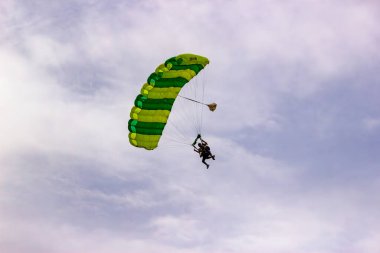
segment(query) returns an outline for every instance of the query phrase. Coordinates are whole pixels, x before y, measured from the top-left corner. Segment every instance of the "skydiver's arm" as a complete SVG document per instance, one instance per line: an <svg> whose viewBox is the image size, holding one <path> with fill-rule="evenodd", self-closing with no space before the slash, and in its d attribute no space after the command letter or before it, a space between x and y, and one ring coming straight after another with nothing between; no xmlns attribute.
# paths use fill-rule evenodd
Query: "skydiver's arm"
<svg viewBox="0 0 380 253"><path fill-rule="evenodd" d="M200 139L202 143L202 144L207 145L209 144L207 142L200 138Z"/></svg>
<svg viewBox="0 0 380 253"><path fill-rule="evenodd" d="M195 146L195 145L198 139L201 139L201 136L202 135L198 134L192 145L194 148Z"/></svg>

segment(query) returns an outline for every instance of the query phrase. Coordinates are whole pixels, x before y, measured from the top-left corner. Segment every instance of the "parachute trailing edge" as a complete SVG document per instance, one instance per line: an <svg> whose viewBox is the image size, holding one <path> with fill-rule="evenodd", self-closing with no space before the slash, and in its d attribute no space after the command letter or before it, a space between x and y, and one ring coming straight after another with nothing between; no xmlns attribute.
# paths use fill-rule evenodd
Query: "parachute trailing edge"
<svg viewBox="0 0 380 253"><path fill-rule="evenodd" d="M155 72L149 75L147 81L142 87L140 93L135 99L134 106L131 110L130 116L131 118L128 123L129 135L129 141L134 146L144 148L151 151L157 147L162 134L175 101L182 87L200 72L210 61L205 57L193 54L182 54L175 57L170 58L156 68Z"/></svg>

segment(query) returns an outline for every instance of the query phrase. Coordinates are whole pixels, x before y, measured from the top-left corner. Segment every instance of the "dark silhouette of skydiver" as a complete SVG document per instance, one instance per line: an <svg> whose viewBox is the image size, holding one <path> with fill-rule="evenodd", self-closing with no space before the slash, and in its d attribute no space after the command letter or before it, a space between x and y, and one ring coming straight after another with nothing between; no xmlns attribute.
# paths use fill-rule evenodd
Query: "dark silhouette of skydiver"
<svg viewBox="0 0 380 253"><path fill-rule="evenodd" d="M205 164L207 169L209 168L209 164L207 164L205 160L208 159L213 158L211 159L215 160L215 155L212 155L210 148L208 145L208 143L202 139L200 134L199 133L197 137L194 141L192 145L194 147L194 151L198 153L202 159L202 163L204 163ZM199 140L201 141L197 144L198 141ZM196 143L197 145L197 148L196 145L195 147Z"/></svg>

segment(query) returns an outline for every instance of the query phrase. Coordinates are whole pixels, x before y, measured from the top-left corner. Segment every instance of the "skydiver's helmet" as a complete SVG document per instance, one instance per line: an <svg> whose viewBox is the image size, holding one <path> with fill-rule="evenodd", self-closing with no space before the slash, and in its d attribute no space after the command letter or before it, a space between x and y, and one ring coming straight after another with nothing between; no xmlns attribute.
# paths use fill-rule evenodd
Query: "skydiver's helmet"
<svg viewBox="0 0 380 253"><path fill-rule="evenodd" d="M200 143L198 143L198 147L202 147L202 144Z"/></svg>

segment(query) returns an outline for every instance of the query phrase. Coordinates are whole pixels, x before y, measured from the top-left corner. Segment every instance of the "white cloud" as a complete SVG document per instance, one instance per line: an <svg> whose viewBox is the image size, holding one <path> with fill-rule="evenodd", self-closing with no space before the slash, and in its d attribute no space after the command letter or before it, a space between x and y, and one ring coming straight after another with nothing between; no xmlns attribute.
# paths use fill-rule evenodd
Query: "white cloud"
<svg viewBox="0 0 380 253"><path fill-rule="evenodd" d="M380 127L380 119L378 118L368 118L364 120L363 119L363 124L366 130L367 129L369 131L373 131Z"/></svg>
<svg viewBox="0 0 380 253"><path fill-rule="evenodd" d="M162 240L167 241L174 244L185 244L203 243L212 236L206 233L207 228L203 228L200 223L196 220L190 217L181 217L166 216L162 217L158 217L153 220L151 225L154 229L154 235L158 240Z"/></svg>
<svg viewBox="0 0 380 253"><path fill-rule="evenodd" d="M32 35L25 44L28 48L27 49L27 54L29 54L31 58L32 62L35 62L42 67L52 68L54 67L58 67L68 61L72 61L78 56L74 54L74 49L68 45L64 45L61 43L48 37L39 35Z"/></svg>

